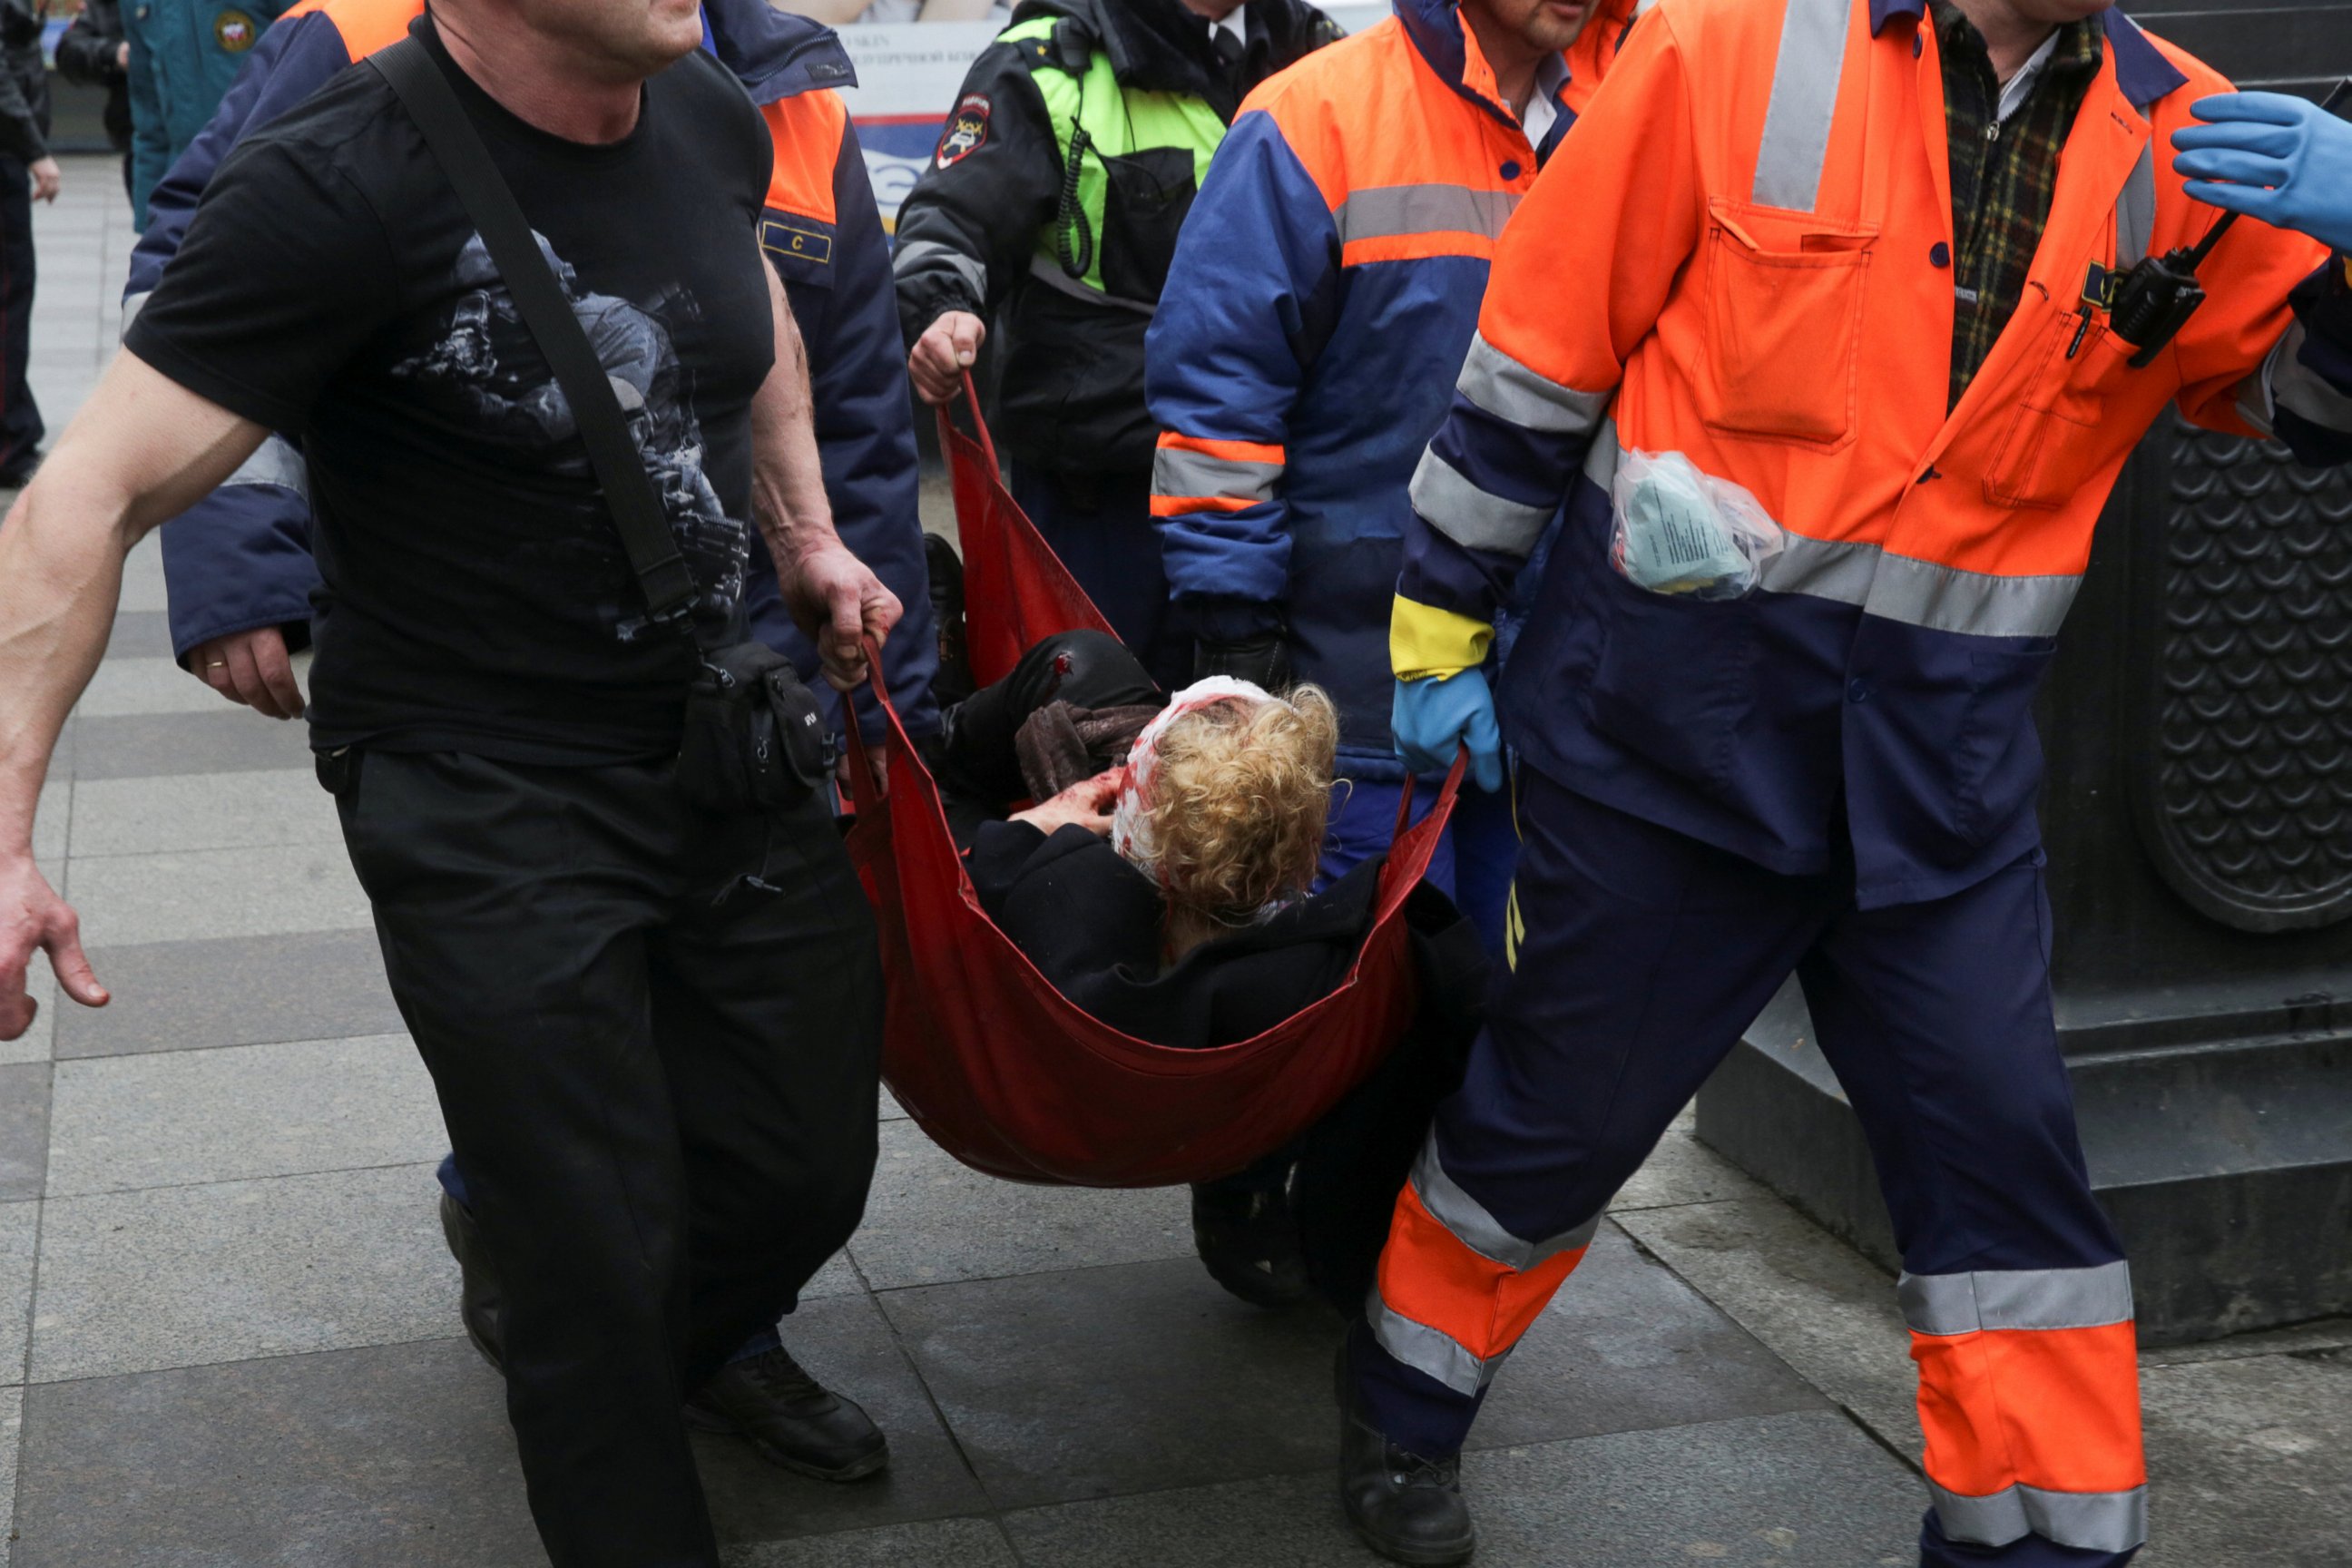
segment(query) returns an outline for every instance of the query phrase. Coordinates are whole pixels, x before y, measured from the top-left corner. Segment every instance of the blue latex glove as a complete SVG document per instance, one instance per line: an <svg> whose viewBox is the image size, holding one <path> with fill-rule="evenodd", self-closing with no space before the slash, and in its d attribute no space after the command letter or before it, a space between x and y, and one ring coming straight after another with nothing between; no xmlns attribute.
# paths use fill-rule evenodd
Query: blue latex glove
<svg viewBox="0 0 2352 1568"><path fill-rule="evenodd" d="M2277 93L2244 92L2208 97L2192 105L2192 112L2205 123L2182 129L2174 135L2174 172L2190 179L2186 192L2197 199L2284 228L2298 230L2341 251L2352 251L2352 125L2303 99Z"/></svg>
<svg viewBox="0 0 2352 1568"><path fill-rule="evenodd" d="M1391 723L1396 752L1414 774L1444 771L1452 765L1459 745L1467 744L1471 753L1471 774L1479 787L1491 792L1503 788L1504 772L1499 725L1490 688L1481 669L1468 668L1450 677L1396 682Z"/></svg>

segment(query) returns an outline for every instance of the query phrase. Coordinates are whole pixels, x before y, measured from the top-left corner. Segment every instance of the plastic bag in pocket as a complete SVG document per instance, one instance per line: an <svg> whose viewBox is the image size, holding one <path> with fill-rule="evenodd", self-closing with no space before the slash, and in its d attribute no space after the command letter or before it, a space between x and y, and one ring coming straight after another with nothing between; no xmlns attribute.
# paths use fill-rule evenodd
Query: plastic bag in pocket
<svg viewBox="0 0 2352 1568"><path fill-rule="evenodd" d="M1655 593L1709 600L1737 599L1753 590L1765 563L1783 549L1783 531L1751 493L1736 483L1704 474L1681 452L1655 454L1629 449L1622 454L1612 481L1612 563L1630 583Z"/></svg>

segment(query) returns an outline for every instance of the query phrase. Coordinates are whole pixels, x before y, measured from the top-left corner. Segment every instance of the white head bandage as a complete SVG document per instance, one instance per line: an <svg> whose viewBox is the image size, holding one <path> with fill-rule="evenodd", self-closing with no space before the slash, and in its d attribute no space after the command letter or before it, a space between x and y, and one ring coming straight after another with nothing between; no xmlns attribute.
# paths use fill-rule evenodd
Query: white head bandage
<svg viewBox="0 0 2352 1568"><path fill-rule="evenodd" d="M1217 675L1200 680L1174 694L1168 705L1138 736L1129 752L1127 781L1113 815L1111 844L1125 859L1164 886L1159 867L1159 853L1148 811L1152 799L1158 767L1157 744L1171 724L1181 715L1223 701L1268 702L1279 700L1252 682Z"/></svg>

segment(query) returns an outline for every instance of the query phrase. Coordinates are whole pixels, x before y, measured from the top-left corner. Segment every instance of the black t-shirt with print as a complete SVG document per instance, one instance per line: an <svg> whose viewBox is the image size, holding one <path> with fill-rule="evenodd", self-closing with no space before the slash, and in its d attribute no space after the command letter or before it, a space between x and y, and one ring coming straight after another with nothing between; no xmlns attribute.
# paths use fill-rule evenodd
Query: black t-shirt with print
<svg viewBox="0 0 2352 1568"><path fill-rule="evenodd" d="M646 626L645 605L562 395L424 139L379 73L354 67L238 147L210 184L184 247L125 336L131 353L201 396L300 439L309 464L320 587L314 601L312 745L468 752L519 763L588 765L674 752L694 655L681 634ZM646 83L638 125L616 144L573 144L529 126L455 70L426 21L415 28L444 67L548 252L628 415L697 584L705 637L740 636L751 479L750 404L772 363L772 324L756 226L773 155L761 120L732 77L698 49Z"/></svg>

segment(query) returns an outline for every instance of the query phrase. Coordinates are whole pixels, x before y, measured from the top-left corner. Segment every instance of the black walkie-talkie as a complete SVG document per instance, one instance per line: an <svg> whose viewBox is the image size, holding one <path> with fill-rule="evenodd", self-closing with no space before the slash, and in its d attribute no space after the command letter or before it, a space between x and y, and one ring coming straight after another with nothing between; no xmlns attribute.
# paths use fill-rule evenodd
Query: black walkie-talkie
<svg viewBox="0 0 2352 1568"><path fill-rule="evenodd" d="M2134 367L2145 367L2169 343L2205 300L2205 290L2196 276L2199 267L2240 215L2226 211L2194 247L2175 248L2159 257L2144 258L2119 279L2112 297L2109 322L2111 331L2137 350L2129 363ZM2352 77L2341 80L2319 106L2325 112L2336 112L2352 94Z"/></svg>

